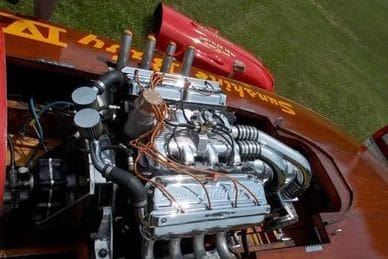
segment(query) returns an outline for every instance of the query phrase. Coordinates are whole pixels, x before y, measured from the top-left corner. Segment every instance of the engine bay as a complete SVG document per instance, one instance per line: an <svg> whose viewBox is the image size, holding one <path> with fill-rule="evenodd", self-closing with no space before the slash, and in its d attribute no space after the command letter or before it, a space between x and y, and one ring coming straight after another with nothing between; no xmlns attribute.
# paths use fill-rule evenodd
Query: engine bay
<svg viewBox="0 0 388 259"><path fill-rule="evenodd" d="M154 39L149 36L140 66L129 66L127 58L131 39L127 32L123 36L122 49L116 66L98 78L58 89L45 85L45 89L37 91L20 88L20 82L8 92L8 134L9 154L1 222L3 243L12 243L21 232L46 233L65 233L63 237L77 235L90 241L94 258L138 257L147 258L246 258L259 251L297 246L306 246L328 242L327 235L321 231L318 213L328 207L329 199L314 173L318 166L302 150L279 139L267 128L275 128L264 119L253 119L227 107L227 96L216 82L189 77L195 49L188 47L180 74L169 74L173 53L173 44L169 45L160 73L150 70L155 44ZM65 85L73 83L63 75ZM11 227L19 222L23 222L18 228ZM64 91L66 97L58 98Z"/></svg>

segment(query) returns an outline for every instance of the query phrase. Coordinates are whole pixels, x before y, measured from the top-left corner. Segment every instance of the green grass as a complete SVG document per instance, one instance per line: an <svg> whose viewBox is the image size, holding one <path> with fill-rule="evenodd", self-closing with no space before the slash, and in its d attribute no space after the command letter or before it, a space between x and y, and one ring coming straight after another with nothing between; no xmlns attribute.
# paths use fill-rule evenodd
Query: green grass
<svg viewBox="0 0 388 259"><path fill-rule="evenodd" d="M388 122L388 0L355 1L301 0L288 1L276 0L242 0L188 1L170 0L165 2L202 23L219 29L222 34L233 41L242 45L264 61L276 77L276 92L288 97L323 114L356 137L361 140ZM150 19L157 2L149 0L73 1L60 0L53 18L54 22L113 38L118 39L123 30L129 28L135 33L135 43L139 47L150 25ZM0 6L31 15L31 1L25 0L15 8L1 1Z"/></svg>

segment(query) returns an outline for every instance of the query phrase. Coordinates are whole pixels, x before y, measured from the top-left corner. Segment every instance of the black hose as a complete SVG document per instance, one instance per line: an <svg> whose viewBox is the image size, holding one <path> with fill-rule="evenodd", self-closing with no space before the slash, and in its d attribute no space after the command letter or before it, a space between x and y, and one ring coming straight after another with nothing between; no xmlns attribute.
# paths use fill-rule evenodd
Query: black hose
<svg viewBox="0 0 388 259"><path fill-rule="evenodd" d="M36 124L38 133L38 137L41 143L43 141L44 137L43 129L36 111L35 107L35 103L33 97L31 97L29 103L29 107L30 109Z"/></svg>
<svg viewBox="0 0 388 259"><path fill-rule="evenodd" d="M229 137L232 150L232 152L230 158L232 158L234 156L235 152L235 142L233 137L226 127L224 126L225 127L219 126L218 126L215 128L216 132L221 132L228 136ZM221 134L220 135L225 139L225 136Z"/></svg>
<svg viewBox="0 0 388 259"><path fill-rule="evenodd" d="M97 84L95 85L99 90L100 94L104 92L107 88L109 86L122 86L124 82L124 76L121 72L116 70L112 70L105 73L97 80Z"/></svg>
<svg viewBox="0 0 388 259"><path fill-rule="evenodd" d="M129 191L131 196L136 204L141 204L145 202L147 197L145 188L138 178L127 171L117 167L113 167L106 176L107 178L121 187Z"/></svg>
<svg viewBox="0 0 388 259"><path fill-rule="evenodd" d="M283 194L290 199L292 199L301 195L305 190L304 186L303 185L303 179L301 180L297 177L291 181L282 191Z"/></svg>
<svg viewBox="0 0 388 259"><path fill-rule="evenodd" d="M74 103L65 101L56 101L47 104L41 108L37 114L37 118L40 119L41 116L45 113L51 108L55 106L70 106L70 107L75 105ZM26 126L34 119L36 119L33 117L27 121L21 128L19 131L19 132L23 132L24 131Z"/></svg>
<svg viewBox="0 0 388 259"><path fill-rule="evenodd" d="M207 110L217 119L219 120L221 124L217 124L225 127L225 124L220 115L219 115L213 110L209 110L211 109Z"/></svg>
<svg viewBox="0 0 388 259"><path fill-rule="evenodd" d="M174 127L172 133L168 139L167 138L166 144L167 152L168 156L176 162L179 162L182 158L183 157L182 152L178 144L177 138L176 137L176 133L177 127ZM170 143L173 138L177 146L177 148L179 152L179 156L178 160L174 158L171 154L170 149Z"/></svg>
<svg viewBox="0 0 388 259"><path fill-rule="evenodd" d="M177 127L185 127L193 129L196 127L192 124L184 123L173 123L167 120L164 120L164 122L170 126Z"/></svg>
<svg viewBox="0 0 388 259"><path fill-rule="evenodd" d="M63 101L55 101L53 102L48 104L42 107L42 108L38 113L38 119L41 116L47 111L51 108L55 106L75 106L75 104L71 102Z"/></svg>
<svg viewBox="0 0 388 259"><path fill-rule="evenodd" d="M93 165L104 177L120 186L121 187L129 191L135 202L140 207L144 207L146 203L146 191L144 186L137 177L133 175L129 172L125 170L119 168L106 163L101 157L101 150L99 141L94 141L94 143L90 143L91 156Z"/></svg>
<svg viewBox="0 0 388 259"><path fill-rule="evenodd" d="M15 169L16 165L15 154L15 150L13 142L10 136L10 135L7 134L7 142L10 152L10 159L11 169Z"/></svg>
<svg viewBox="0 0 388 259"><path fill-rule="evenodd" d="M183 99L180 101L182 113L186 122L189 124L194 125L193 122L190 121L185 112L184 104Z"/></svg>

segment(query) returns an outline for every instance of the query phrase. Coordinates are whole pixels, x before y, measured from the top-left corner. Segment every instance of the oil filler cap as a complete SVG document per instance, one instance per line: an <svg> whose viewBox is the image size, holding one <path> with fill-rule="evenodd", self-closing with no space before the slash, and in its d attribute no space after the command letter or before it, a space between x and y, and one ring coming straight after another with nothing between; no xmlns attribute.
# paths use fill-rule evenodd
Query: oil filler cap
<svg viewBox="0 0 388 259"><path fill-rule="evenodd" d="M97 110L89 108L85 108L80 110L75 114L74 118L74 122L78 129L80 134L83 138L90 139L98 139L98 138L103 132L103 126L101 121L101 117Z"/></svg>

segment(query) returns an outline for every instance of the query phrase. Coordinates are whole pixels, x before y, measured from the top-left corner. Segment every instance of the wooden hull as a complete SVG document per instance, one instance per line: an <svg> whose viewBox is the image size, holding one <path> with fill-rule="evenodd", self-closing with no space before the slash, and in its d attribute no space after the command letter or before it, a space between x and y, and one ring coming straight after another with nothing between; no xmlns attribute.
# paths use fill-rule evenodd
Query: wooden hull
<svg viewBox="0 0 388 259"><path fill-rule="evenodd" d="M254 118L266 125L276 125L268 129L290 145L302 145L304 150L316 161L313 165L320 183L324 185L331 202L328 210L318 215L321 226L316 228L322 238L323 251L307 253L304 246L263 251L258 251L257 255L261 258L377 258L388 257L388 223L388 168L382 164L363 146L331 122L314 112L290 100L255 87L198 69L193 69L192 75L200 78L219 81L220 85L228 95L227 104L231 109L247 118ZM119 49L118 43L92 34L83 33L59 26L41 22L7 13L0 12L0 24L5 34L6 54L8 64L19 64L23 66L37 66L44 68L65 71L71 75L92 77L102 73L108 69L107 63L115 59ZM133 62L140 62L142 51L132 50L131 57ZM161 57L156 57L152 65L155 70L160 69ZM175 63L172 68L172 72L178 72L181 64ZM11 256L11 250L3 250L3 254ZM80 249L82 258L82 250L77 244L75 249ZM5 144L1 142L3 148Z"/></svg>

